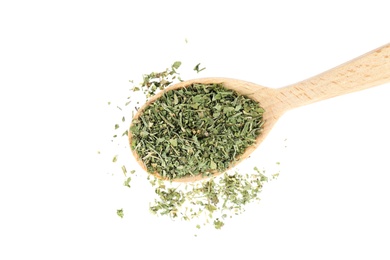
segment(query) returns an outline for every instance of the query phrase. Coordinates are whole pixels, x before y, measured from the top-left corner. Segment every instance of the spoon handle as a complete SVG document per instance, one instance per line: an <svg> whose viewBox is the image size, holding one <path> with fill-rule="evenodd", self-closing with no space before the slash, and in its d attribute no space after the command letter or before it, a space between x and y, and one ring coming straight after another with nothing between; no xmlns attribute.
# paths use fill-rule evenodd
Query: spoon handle
<svg viewBox="0 0 390 260"><path fill-rule="evenodd" d="M278 89L278 95L285 105L285 110L309 104L326 99L361 90L380 85L385 83L390 82L390 43L381 47L345 63L311 78L283 88Z"/></svg>

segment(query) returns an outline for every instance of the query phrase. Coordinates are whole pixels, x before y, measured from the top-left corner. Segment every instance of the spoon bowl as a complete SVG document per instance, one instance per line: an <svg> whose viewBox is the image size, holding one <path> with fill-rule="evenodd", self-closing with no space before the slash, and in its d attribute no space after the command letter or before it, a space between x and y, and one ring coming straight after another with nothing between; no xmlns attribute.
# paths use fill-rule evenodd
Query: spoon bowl
<svg viewBox="0 0 390 260"><path fill-rule="evenodd" d="M138 118L149 104L155 101L167 91L183 88L195 83L208 84L218 83L222 84L225 88L230 89L255 101L264 109L263 118L264 122L262 131L256 140L255 144L247 148L243 154L239 156L238 160L232 163L229 168L233 167L246 158L257 148L266 137L280 117L287 111L294 108L338 96L380 85L385 83L390 82L390 43L339 66L313 77L285 87L275 89L266 87L246 81L228 78L204 78L185 81L173 85L160 92L148 100L137 112L134 118ZM201 174L196 176L192 176L171 180L179 182L193 182L204 178ZM145 171L147 168L134 150L133 154L138 162ZM131 131L129 131L129 140L131 144L132 136ZM157 173L153 173L157 178L164 179ZM213 172L214 177L222 172Z"/></svg>

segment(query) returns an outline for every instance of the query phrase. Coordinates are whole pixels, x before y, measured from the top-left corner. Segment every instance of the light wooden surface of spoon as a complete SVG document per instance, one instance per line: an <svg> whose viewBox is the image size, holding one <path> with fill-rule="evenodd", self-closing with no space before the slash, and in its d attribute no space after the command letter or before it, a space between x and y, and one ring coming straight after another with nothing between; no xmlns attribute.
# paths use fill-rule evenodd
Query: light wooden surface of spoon
<svg viewBox="0 0 390 260"><path fill-rule="evenodd" d="M362 90L390 82L390 44L387 44L341 65L308 79L285 87L276 89L264 87L257 84L240 80L227 78L204 78L185 81L171 86L152 97L144 106L140 108L134 118L138 118L146 107L160 97L167 91L182 88L190 85L194 83L201 83L205 84L216 83L222 83L225 88L231 89L256 101L266 110L263 115L265 121L262 132L256 140L256 144L247 148L247 149L230 168L248 157L261 143L266 137L279 118L287 111L294 108L330 98ZM199 175L172 180L180 182L188 182L200 180L203 176ZM133 155L145 171L145 166L134 150ZM132 135L129 132L129 140L131 144ZM217 171L214 175L221 174ZM154 175L161 178L158 174Z"/></svg>

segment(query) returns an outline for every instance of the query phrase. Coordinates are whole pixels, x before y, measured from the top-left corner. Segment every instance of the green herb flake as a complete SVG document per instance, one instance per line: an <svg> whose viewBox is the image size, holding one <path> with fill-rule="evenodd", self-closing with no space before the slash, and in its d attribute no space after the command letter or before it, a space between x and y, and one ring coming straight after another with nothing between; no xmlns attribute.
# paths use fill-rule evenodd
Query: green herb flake
<svg viewBox="0 0 390 260"><path fill-rule="evenodd" d="M214 221L214 226L216 229L220 229L224 226L224 222L223 222L218 219L217 219L215 220Z"/></svg>
<svg viewBox="0 0 390 260"><path fill-rule="evenodd" d="M126 177L127 171L127 170L125 166L126 165L122 165L121 167L122 171Z"/></svg>
<svg viewBox="0 0 390 260"><path fill-rule="evenodd" d="M210 164L210 169L214 170L217 169L217 164L213 161L211 161Z"/></svg>
<svg viewBox="0 0 390 260"><path fill-rule="evenodd" d="M130 189L131 185L130 187L131 177L128 177L124 182L124 184L122 185L129 187Z"/></svg>
<svg viewBox="0 0 390 260"><path fill-rule="evenodd" d="M181 62L179 61L177 61L173 63L172 68L173 69L177 69L181 66Z"/></svg>
<svg viewBox="0 0 390 260"><path fill-rule="evenodd" d="M177 145L177 139L175 138L173 139L171 139L169 140L172 146L176 147Z"/></svg>
<svg viewBox="0 0 390 260"><path fill-rule="evenodd" d="M198 73L206 69L204 66L204 68L200 68L200 63L198 63L194 68L193 70L197 72Z"/></svg>
<svg viewBox="0 0 390 260"><path fill-rule="evenodd" d="M124 214L123 209L118 209L117 211L117 215L122 218L124 217Z"/></svg>

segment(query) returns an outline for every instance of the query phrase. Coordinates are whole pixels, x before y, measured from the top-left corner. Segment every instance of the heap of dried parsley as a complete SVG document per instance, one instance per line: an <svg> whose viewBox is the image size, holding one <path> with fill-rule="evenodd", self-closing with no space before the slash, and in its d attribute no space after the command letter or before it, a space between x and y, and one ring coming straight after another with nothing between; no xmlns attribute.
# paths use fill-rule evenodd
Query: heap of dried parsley
<svg viewBox="0 0 390 260"><path fill-rule="evenodd" d="M185 88L168 91L145 109L139 118L133 120L130 130L132 137L131 147L138 155L144 163L149 173L159 173L163 178L174 179L190 176L203 175L210 175L212 171L223 172L244 152L246 148L254 143L261 130L264 110L254 101L231 90L225 88L220 84L199 84L195 83Z"/></svg>
<svg viewBox="0 0 390 260"><path fill-rule="evenodd" d="M149 166L148 172L158 171L171 179L192 174L206 173L214 170L223 171L245 148L253 143L261 128L263 110L257 103L219 85L201 85L195 84L187 88L177 91L168 92L145 111L142 117L133 120L131 132L134 136L132 146L142 157ZM130 166L126 158L122 165L118 165L125 176L123 185L129 188L135 177L146 176L153 188L155 196L154 201L149 203L149 209L154 214L187 221L200 221L204 225L211 224L218 230L225 224L225 220L245 211L245 205L258 200L264 183L270 179L264 173L255 167L253 171L242 173L230 170L219 176L192 183L179 184L171 181L164 181L153 176L142 173L138 176L135 170L127 170ZM122 135L114 134L112 141L117 140L117 144L126 148L129 129L125 117L139 109L135 103L134 96L143 97L145 101L150 97L178 81L182 81L177 70L182 63L177 61L164 71L145 74L141 83L131 88L131 94L122 105L116 106L122 114L115 127L115 131L124 131ZM117 210L117 215L123 219L125 210L122 208ZM118 154L111 159L114 164L119 164ZM204 70L199 64L193 68L197 72ZM272 179L277 177L279 173L272 175ZM202 226L197 224L197 229ZM164 156L166 160L159 158ZM179 153L184 151L188 154Z"/></svg>

